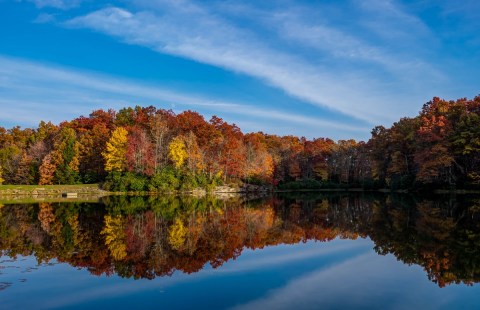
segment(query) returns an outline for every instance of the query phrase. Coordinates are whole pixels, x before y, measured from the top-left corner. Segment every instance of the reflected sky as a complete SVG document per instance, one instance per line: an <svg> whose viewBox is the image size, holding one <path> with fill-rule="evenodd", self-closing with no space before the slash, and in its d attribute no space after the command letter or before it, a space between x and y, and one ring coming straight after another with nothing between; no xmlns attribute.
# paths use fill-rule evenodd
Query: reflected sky
<svg viewBox="0 0 480 310"><path fill-rule="evenodd" d="M238 197L226 200L173 197L111 197L102 204L70 203L6 204L0 210L0 309L113 308L217 309L415 309L476 308L478 303L480 276L478 253L480 246L480 215L477 211L480 201L475 197L427 199L381 195L366 197L355 195L319 195L271 197L256 201L244 201Z"/></svg>
<svg viewBox="0 0 480 310"><path fill-rule="evenodd" d="M139 307L173 309L262 309L379 308L398 309L413 308L436 309L469 308L476 307L480 286L452 285L442 288L429 281L421 267L405 265L390 254L383 256L375 254L373 241L366 239L347 240L338 238L330 242L309 242L292 245L273 246L255 250L245 249L241 256L215 269L208 265L198 273L186 274L177 271L170 277L158 277L152 280L143 279L137 280L122 278L118 276L92 276L88 270L74 268L67 264L54 262L38 265L34 257L19 257L15 260L5 257L1 258L0 280L4 289L0 291L0 301L2 309L97 308L124 308Z"/></svg>

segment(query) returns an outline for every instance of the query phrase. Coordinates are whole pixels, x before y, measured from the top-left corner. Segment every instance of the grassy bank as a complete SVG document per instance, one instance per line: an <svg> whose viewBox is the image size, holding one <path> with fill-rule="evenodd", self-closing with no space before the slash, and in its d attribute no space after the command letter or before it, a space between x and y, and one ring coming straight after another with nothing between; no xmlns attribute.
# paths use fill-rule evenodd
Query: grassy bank
<svg viewBox="0 0 480 310"><path fill-rule="evenodd" d="M0 204L17 203L49 202L78 201L98 201L99 197L110 194L111 193L101 190L98 184L76 184L72 185L0 185ZM73 193L77 194L77 198L65 198L61 195L65 193Z"/></svg>
<svg viewBox="0 0 480 310"><path fill-rule="evenodd" d="M107 193L101 189L98 184L75 184L73 185L7 185L0 185L0 197L7 196L51 196L60 195L64 193L75 193L84 195L92 194L96 195L103 194Z"/></svg>
<svg viewBox="0 0 480 310"><path fill-rule="evenodd" d="M36 189L42 188L48 190L54 189L57 190L62 190L69 191L67 190L89 189L95 190L99 189L99 184L75 184L71 185L0 185L0 192L2 192L8 190L20 190L28 192L32 192Z"/></svg>

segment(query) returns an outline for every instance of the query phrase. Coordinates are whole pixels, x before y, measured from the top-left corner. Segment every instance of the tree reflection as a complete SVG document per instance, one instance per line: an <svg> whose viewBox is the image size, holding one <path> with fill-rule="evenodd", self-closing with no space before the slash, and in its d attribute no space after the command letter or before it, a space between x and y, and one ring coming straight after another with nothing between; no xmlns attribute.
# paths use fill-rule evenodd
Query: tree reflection
<svg viewBox="0 0 480 310"><path fill-rule="evenodd" d="M310 240L325 242L338 238L355 239L359 237L369 237L375 242L375 252L381 255L392 254L405 263L422 266L430 279L441 287L453 283L473 284L480 281L480 259L477 254L480 249L480 200L466 196L459 199L444 197L431 200L408 196L319 195L304 194L279 196L261 200L246 200L239 198L221 200L208 197L199 199L192 197L107 197L103 204L81 203L48 203L13 205L4 205L0 210L0 249L2 255L34 255L39 262L47 262L54 258L77 267L87 268L93 274L119 275L123 277L146 278L169 275L176 271L191 273L199 271L207 264L217 268L227 261L238 257L245 248L256 249L279 244L293 244Z"/></svg>

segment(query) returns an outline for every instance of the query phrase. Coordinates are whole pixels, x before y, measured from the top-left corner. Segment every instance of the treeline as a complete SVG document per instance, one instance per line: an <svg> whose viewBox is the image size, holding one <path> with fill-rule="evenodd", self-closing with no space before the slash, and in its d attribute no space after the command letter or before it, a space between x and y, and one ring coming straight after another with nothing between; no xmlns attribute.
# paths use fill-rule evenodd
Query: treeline
<svg viewBox="0 0 480 310"><path fill-rule="evenodd" d="M370 141L341 140L337 142L327 138L307 139L303 137L270 135L261 132L244 134L235 124L230 124L215 116L208 120L192 110L177 114L169 110L146 107L124 108L117 112L98 110L89 115L56 125L42 121L36 129L15 127L10 129L0 128L0 184L65 184L102 182L108 190L156 191L187 190L198 187L211 188L221 184L266 184L288 189L307 188L349 187L406 189L427 187L444 188L472 188L480 184L480 95L471 100L463 99L447 101L436 98L424 105L418 116L411 118L403 118L388 129L382 126L374 127Z"/></svg>

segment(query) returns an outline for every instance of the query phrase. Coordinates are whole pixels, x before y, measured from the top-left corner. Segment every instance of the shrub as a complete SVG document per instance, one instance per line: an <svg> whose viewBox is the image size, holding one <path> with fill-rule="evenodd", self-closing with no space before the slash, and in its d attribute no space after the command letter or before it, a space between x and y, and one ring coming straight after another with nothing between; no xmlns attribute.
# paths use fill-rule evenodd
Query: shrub
<svg viewBox="0 0 480 310"><path fill-rule="evenodd" d="M151 179L148 187L150 191L170 191L178 189L180 186L180 181L177 176L175 170L171 168L165 168L155 174Z"/></svg>

